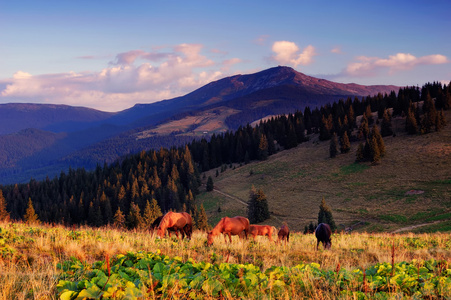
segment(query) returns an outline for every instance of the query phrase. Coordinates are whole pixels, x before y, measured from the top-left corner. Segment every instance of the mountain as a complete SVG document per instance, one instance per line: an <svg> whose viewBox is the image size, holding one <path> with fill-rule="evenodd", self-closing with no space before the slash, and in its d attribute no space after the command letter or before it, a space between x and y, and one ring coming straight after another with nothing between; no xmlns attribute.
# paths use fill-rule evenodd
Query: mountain
<svg viewBox="0 0 451 300"><path fill-rule="evenodd" d="M87 108L62 105L28 104L0 104L0 142L5 143L0 149L0 183L28 182L30 178L41 179L47 176L52 177L67 169L80 167L91 168L97 163L111 162L124 155L152 148L169 147L183 144L195 138L236 129L241 126L269 116L289 113L309 107L314 108L349 97L374 95L399 90L397 86L366 86L354 84L343 84L308 76L288 67L279 66L252 74L231 76L208 84L184 96L149 104L138 104L128 109L115 113L103 112Z"/></svg>
<svg viewBox="0 0 451 300"><path fill-rule="evenodd" d="M299 109L303 109L307 106L315 107L330 103L349 96L364 96L388 93L392 91L398 91L399 87L391 85L379 85L367 86L355 84L343 84L308 76L289 67L279 66L252 74L231 76L210 83L184 96L151 104L138 104L131 108L120 112L111 119L120 124L128 124L132 119L135 125L151 125L184 112L202 112L206 109L224 106L246 110L269 105L275 102L285 105L290 102L290 106ZM262 100L267 102L261 104ZM154 118L149 119L150 115Z"/></svg>
<svg viewBox="0 0 451 300"><path fill-rule="evenodd" d="M41 129L56 132L78 131L82 128L92 127L92 124L109 118L115 114L82 107L76 107L65 105L41 104L12 103L0 104L0 135L18 132L18 131L29 128Z"/></svg>

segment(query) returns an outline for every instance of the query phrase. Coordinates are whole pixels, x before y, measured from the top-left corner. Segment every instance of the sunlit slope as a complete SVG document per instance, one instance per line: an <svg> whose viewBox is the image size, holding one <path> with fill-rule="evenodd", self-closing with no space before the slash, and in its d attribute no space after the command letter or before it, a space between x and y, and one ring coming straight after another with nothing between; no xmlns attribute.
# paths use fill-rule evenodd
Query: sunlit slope
<svg viewBox="0 0 451 300"><path fill-rule="evenodd" d="M225 215L246 214L246 206L238 200L247 202L252 185L264 192L267 197L272 217L266 223L278 226L285 220L292 229L300 231L311 221L316 222L320 203L323 197L331 208L336 224L343 229L359 222L367 222L358 226L354 229L372 231L391 231L416 224L433 223L433 226L422 226L421 231L451 230L451 132L449 125L441 131L419 136L411 136L401 133L394 137L384 137L387 152L378 165L366 163L355 164L355 155L358 143L352 143L350 154L340 154L334 159L329 158L329 141L323 142L318 141L317 136L312 136L310 141L290 150L280 152L270 157L265 161L253 162L248 165L229 167L216 177L216 169L206 174L211 175L216 189L226 195L215 192L202 194L200 198L210 215L212 222ZM396 120L399 129L404 124L402 119ZM450 124L450 114L446 116Z"/></svg>

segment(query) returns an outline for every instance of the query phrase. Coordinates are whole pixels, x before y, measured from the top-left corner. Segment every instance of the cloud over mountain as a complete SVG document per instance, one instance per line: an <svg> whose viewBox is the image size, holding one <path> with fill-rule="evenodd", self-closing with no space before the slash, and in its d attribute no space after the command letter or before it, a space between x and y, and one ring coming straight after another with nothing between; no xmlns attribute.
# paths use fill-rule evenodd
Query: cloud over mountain
<svg viewBox="0 0 451 300"><path fill-rule="evenodd" d="M130 107L139 102L148 103L181 95L188 92L222 76L221 71L209 71L208 67L214 66L215 62L200 53L204 47L199 44L181 44L173 47L166 52L160 51L147 52L142 50L133 50L118 54L115 60L109 66L98 72L73 72L43 75L34 75L21 71L16 72L13 77L2 82L5 88L0 91L0 95L4 102L10 100L20 99L27 102L62 103L73 105L87 106L103 110L115 111ZM226 65L235 62L229 60Z"/></svg>

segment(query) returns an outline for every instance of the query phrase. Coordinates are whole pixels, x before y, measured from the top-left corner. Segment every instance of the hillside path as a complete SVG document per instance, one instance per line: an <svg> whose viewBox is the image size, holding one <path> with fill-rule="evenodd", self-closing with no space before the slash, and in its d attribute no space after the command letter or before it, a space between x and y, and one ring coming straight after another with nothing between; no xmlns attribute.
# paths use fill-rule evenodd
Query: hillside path
<svg viewBox="0 0 451 300"><path fill-rule="evenodd" d="M421 227L438 223L442 222L444 221L436 221L429 223L425 223L421 224L408 226L406 227L400 228L392 232L393 233L397 233L405 231L408 231L416 228Z"/></svg>

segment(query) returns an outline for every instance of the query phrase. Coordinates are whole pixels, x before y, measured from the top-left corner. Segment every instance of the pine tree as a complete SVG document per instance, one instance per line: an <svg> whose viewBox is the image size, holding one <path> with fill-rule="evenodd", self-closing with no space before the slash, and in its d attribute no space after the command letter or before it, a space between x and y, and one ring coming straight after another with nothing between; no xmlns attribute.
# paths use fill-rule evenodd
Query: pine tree
<svg viewBox="0 0 451 300"><path fill-rule="evenodd" d="M421 132L424 133L430 133L432 130L432 128L436 121L437 111L436 111L434 102L431 97L429 93L428 92L426 100L424 101L423 108L424 116L421 125Z"/></svg>
<svg viewBox="0 0 451 300"><path fill-rule="evenodd" d="M372 136L370 142L370 158L369 158L373 164L376 164L380 162L381 155L376 137L374 136Z"/></svg>
<svg viewBox="0 0 451 300"><path fill-rule="evenodd" d="M200 230L207 231L209 230L208 220L207 215L204 208L203 204L201 204L200 209L196 211L197 213L195 217L196 228Z"/></svg>
<svg viewBox="0 0 451 300"><path fill-rule="evenodd" d="M257 191L253 185L250 192L250 198L248 204L248 218L251 223L259 223L269 218L270 216L269 212L268 203L265 195L261 189Z"/></svg>
<svg viewBox="0 0 451 300"><path fill-rule="evenodd" d="M365 114L364 114L361 120L361 125L360 123L358 137L360 139L365 139L368 137L369 133L369 129L368 120Z"/></svg>
<svg viewBox="0 0 451 300"><path fill-rule="evenodd" d="M333 133L330 143L329 151L330 155L330 158L335 158L337 156L338 152L338 139L336 133Z"/></svg>
<svg viewBox="0 0 451 300"><path fill-rule="evenodd" d="M139 206L133 202L132 202L130 206L130 210L128 215L127 218L127 227L130 229L137 229L141 228L142 224L142 218L140 212Z"/></svg>
<svg viewBox="0 0 451 300"><path fill-rule="evenodd" d="M213 180L211 176L209 176L207 180L206 189L207 192L212 191L213 191L214 187L214 185Z"/></svg>
<svg viewBox="0 0 451 300"><path fill-rule="evenodd" d="M88 224L92 226L95 226L96 222L96 212L93 201L91 201L89 205L88 214Z"/></svg>
<svg viewBox="0 0 451 300"><path fill-rule="evenodd" d="M344 131L344 132L340 140L341 143L340 150L341 153L348 153L350 150L350 141L348 136L347 131Z"/></svg>
<svg viewBox="0 0 451 300"><path fill-rule="evenodd" d="M393 133L391 121L391 117L387 109L385 109L383 114L381 126L381 133L382 137L393 135Z"/></svg>
<svg viewBox="0 0 451 300"><path fill-rule="evenodd" d="M1 189L0 190L0 222L7 221L9 221L10 216L8 212L7 211L6 201L3 195L3 193Z"/></svg>
<svg viewBox="0 0 451 300"><path fill-rule="evenodd" d="M152 199L152 202L151 202L147 200L145 208L143 214L143 227L147 227L153 223L158 217L162 215L161 209L160 208L157 203L156 199Z"/></svg>
<svg viewBox="0 0 451 300"><path fill-rule="evenodd" d="M374 125L371 132L371 136L374 137L375 137L376 141L379 151L381 157L383 157L385 155L386 151L385 143L384 142L382 136L379 131L378 127L375 125Z"/></svg>
<svg viewBox="0 0 451 300"><path fill-rule="evenodd" d="M29 198L28 204L25 215L24 214L24 219L27 224L38 224L39 222L39 218L37 214L35 212L31 198Z"/></svg>
<svg viewBox="0 0 451 300"><path fill-rule="evenodd" d="M261 134L261 135L258 148L258 155L260 160L266 160L268 156L268 141L265 135L263 134Z"/></svg>
<svg viewBox="0 0 451 300"><path fill-rule="evenodd" d="M443 109L438 113L437 114L435 124L435 129L437 132L441 130L446 124L446 118L445 120Z"/></svg>
<svg viewBox="0 0 451 300"><path fill-rule="evenodd" d="M364 152L364 146L362 142L360 142L356 152L356 162L360 162L364 161L365 157Z"/></svg>
<svg viewBox="0 0 451 300"><path fill-rule="evenodd" d="M119 206L114 216L114 218L113 225L117 228L124 228L125 226L125 217L123 213L120 208Z"/></svg>
<svg viewBox="0 0 451 300"><path fill-rule="evenodd" d="M310 222L308 228L308 233L314 233L315 229L316 229L317 225L312 222Z"/></svg>
<svg viewBox="0 0 451 300"><path fill-rule="evenodd" d="M329 224L329 227L330 225L332 231L335 231L337 228L332 215L332 212L329 206L326 204L325 199L323 196L321 203L319 207L320 209L318 215L318 224L323 223Z"/></svg>
<svg viewBox="0 0 451 300"><path fill-rule="evenodd" d="M416 120L414 112L409 108L408 111L406 118L406 123L405 127L408 134L414 134L418 133L418 127L417 120Z"/></svg>

